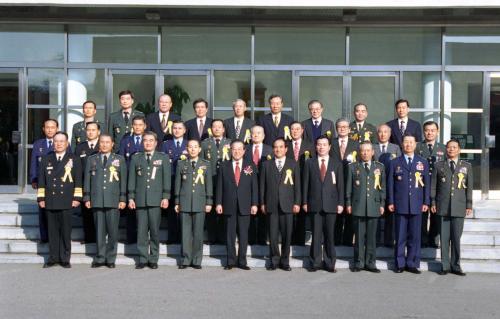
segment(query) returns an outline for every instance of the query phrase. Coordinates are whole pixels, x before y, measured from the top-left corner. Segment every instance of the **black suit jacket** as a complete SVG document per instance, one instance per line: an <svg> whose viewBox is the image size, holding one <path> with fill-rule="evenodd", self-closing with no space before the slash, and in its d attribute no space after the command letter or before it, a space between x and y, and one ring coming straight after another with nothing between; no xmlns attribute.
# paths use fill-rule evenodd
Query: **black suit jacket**
<svg viewBox="0 0 500 319"><path fill-rule="evenodd" d="M331 143L330 156L335 158L335 160L344 163L344 165L348 165L350 162L348 159L349 155L352 155L355 150L356 152L356 156L358 152L359 143L352 140L348 138L348 142L346 148L345 154L344 155L344 159L341 158L339 141L338 138L334 138Z"/></svg>
<svg viewBox="0 0 500 319"><path fill-rule="evenodd" d="M210 136L207 129L211 128L212 119L207 117L206 116L206 121L205 121L202 135L200 138L198 131L198 119L196 118L191 119L185 122L186 129L187 129L185 136L186 140L191 140L196 139L194 140L202 141Z"/></svg>
<svg viewBox="0 0 500 319"><path fill-rule="evenodd" d="M336 136L335 126L334 123L330 120L323 118L322 118L320 126L321 131L321 135L326 135L329 130L331 135L330 138L332 138ZM303 121L302 123L304 127L304 134L303 138L314 144L315 142L313 138L313 129L312 131L313 123L312 118Z"/></svg>
<svg viewBox="0 0 500 319"><path fill-rule="evenodd" d="M289 127L287 128L290 129L290 124L294 121L292 117L284 113L281 113L280 123L277 128L273 122L273 118L271 112L262 116L257 120L257 124L264 128L265 135L264 144L271 145L276 138L285 136L285 127Z"/></svg>
<svg viewBox="0 0 500 319"><path fill-rule="evenodd" d="M270 158L273 158L273 151L271 146L264 144L262 144L261 156L259 162L257 166L257 170L260 171L260 167L261 167L263 162L264 162ZM248 161L253 162L253 144L249 144L245 146L245 151L244 160Z"/></svg>
<svg viewBox="0 0 500 319"><path fill-rule="evenodd" d="M238 186L236 184L233 166L233 161L225 161L221 163L218 173L217 180L216 205L223 205L223 215L234 215L239 211L240 215L250 215L251 206L258 206L258 182L257 171L253 163L250 161L243 160L242 163L240 178Z"/></svg>
<svg viewBox="0 0 500 319"><path fill-rule="evenodd" d="M302 140L299 151L299 158L298 162L301 170L303 169L305 161L315 156L315 148L313 144L307 140L303 139ZM294 141L288 141L287 143L287 147L288 147L286 156L290 159L295 161L294 152ZM306 151L307 153L308 151L307 156L306 155Z"/></svg>
<svg viewBox="0 0 500 319"><path fill-rule="evenodd" d="M158 138L158 149L160 149L163 141L168 139L172 139L172 135L170 133L166 133L162 130L159 112L158 110L157 112L151 113L147 115L146 120L147 125L147 129L156 133ZM179 115L175 114L170 111L168 116L167 121L180 121L181 117Z"/></svg>
<svg viewBox="0 0 500 319"><path fill-rule="evenodd" d="M301 201L301 180L299 164L292 160L286 159L281 172L278 171L274 160L270 160L263 162L260 172L260 203L266 205L266 209L267 213L277 213L281 210L285 213L292 213L293 205L300 205ZM291 171L292 181L287 180L287 171Z"/></svg>
<svg viewBox="0 0 500 319"><path fill-rule="evenodd" d="M75 149L75 153L74 154L81 160L82 174L86 166L86 162L89 157L90 156L95 154L99 152L99 146L97 142L92 151L89 146L87 141L86 141L77 145Z"/></svg>
<svg viewBox="0 0 500 319"><path fill-rule="evenodd" d="M232 117L225 120L224 121L225 132L225 136L231 140L235 140L238 139L243 141L247 130L250 130L254 125L254 121L250 119L246 118L245 117L241 126L240 135L239 137L236 137L236 130L234 122L234 117Z"/></svg>
<svg viewBox="0 0 500 319"><path fill-rule="evenodd" d="M391 133L390 142L397 145L401 147L403 137L399 128L398 119L396 118L386 123L391 129ZM422 131L420 123L412 119L408 119L406 126L405 134L409 134L415 136L416 142L420 142L422 139Z"/></svg>
<svg viewBox="0 0 500 319"><path fill-rule="evenodd" d="M317 157L305 161L303 176L303 204L308 204L308 211L313 212L337 213L337 206L339 205L344 206L344 169L342 163L335 158L329 157L325 179L322 183L321 179L320 168Z"/></svg>

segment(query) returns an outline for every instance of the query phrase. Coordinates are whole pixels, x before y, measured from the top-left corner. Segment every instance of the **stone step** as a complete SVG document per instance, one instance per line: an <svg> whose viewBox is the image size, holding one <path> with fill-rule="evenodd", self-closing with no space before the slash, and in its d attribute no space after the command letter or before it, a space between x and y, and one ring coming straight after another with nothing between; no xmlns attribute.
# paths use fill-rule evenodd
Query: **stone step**
<svg viewBox="0 0 500 319"><path fill-rule="evenodd" d="M464 231L469 231L467 232L476 231L484 231L499 232L500 230L500 220L494 219L466 219L464 225Z"/></svg>

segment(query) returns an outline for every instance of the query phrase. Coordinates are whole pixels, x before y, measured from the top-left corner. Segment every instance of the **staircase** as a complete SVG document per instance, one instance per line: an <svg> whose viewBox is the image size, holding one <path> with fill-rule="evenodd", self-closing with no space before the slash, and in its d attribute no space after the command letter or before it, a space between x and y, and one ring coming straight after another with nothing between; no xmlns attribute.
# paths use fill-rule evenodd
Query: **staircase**
<svg viewBox="0 0 500 319"><path fill-rule="evenodd" d="M48 250L48 244L40 244L35 241L39 239L38 222L38 213L34 194L9 195L3 194L0 197L0 263L43 263L47 256ZM474 213L472 218L467 218L464 227L464 233L462 237L462 267L465 272L479 272L500 273L500 200L492 200L484 201L476 200L474 204ZM81 226L81 218L73 217L72 248L72 254L71 263L76 264L90 264L95 251L95 244L81 245L80 241L83 237L83 232ZM219 245L204 245L203 266L222 266L225 262L225 246ZM253 267L265 267L267 259L268 247L255 245L248 248L248 266ZM174 266L179 262L180 246L160 244L160 264ZM439 249L425 248L422 252L422 258L421 269L435 271L440 269L439 261L440 253ZM137 253L135 245L125 245L120 243L118 249L117 264L126 265L134 265ZM305 247L297 246L292 248L290 265L295 268L308 266L309 243ZM380 246L377 250L377 267L381 269L393 268L393 250ZM337 249L337 269L347 269L352 258L353 248L340 246ZM160 235L161 240L166 240L166 218L163 218ZM125 233L121 226L119 238L124 239Z"/></svg>

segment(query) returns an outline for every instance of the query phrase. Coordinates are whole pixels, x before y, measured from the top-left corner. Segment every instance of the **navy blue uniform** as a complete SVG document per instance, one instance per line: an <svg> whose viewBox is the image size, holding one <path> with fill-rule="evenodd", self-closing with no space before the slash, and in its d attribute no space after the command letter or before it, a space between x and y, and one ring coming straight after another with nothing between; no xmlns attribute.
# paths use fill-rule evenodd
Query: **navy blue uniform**
<svg viewBox="0 0 500 319"><path fill-rule="evenodd" d="M118 154L124 156L127 166L128 167L133 154L143 151L142 136L136 135L128 135L121 140L119 148Z"/></svg>

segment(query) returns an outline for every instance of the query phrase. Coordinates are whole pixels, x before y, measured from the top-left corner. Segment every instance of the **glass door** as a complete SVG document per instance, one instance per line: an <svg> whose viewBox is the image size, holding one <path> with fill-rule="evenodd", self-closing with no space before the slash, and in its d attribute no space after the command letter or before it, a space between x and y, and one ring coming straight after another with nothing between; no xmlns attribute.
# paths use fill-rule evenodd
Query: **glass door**
<svg viewBox="0 0 500 319"><path fill-rule="evenodd" d="M489 181L485 186L489 190L500 191L500 141L494 141L490 138L497 136L500 131L500 73L497 72L493 73L487 73L486 81L488 82L489 86L486 91L488 100L489 97L489 106L487 102L486 108L489 108L489 123L485 123L490 127L485 127L486 137L485 147L483 151L485 155L489 156L489 160L486 160L489 165L486 175L488 175ZM486 112L485 120L487 118L488 112Z"/></svg>

